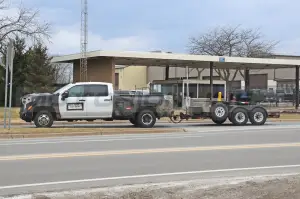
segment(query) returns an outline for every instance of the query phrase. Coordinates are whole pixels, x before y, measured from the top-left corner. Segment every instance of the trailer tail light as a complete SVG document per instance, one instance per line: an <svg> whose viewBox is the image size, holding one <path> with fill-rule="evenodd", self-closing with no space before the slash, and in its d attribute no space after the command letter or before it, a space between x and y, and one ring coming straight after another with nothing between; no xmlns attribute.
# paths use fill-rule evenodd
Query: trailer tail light
<svg viewBox="0 0 300 199"><path fill-rule="evenodd" d="M124 108L127 110L132 110L132 107L129 106L129 107Z"/></svg>

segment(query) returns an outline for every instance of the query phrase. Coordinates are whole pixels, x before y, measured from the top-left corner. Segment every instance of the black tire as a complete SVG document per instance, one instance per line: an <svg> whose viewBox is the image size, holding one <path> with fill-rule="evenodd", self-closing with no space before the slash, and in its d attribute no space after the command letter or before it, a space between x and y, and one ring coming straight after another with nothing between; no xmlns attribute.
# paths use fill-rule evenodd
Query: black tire
<svg viewBox="0 0 300 199"><path fill-rule="evenodd" d="M155 125L156 121L156 117L154 113L152 112L154 111L148 110L143 110L141 111L137 114L135 122L136 122L135 126L142 128L151 128Z"/></svg>
<svg viewBox="0 0 300 199"><path fill-rule="evenodd" d="M257 107L250 111L249 115L249 119L252 125L264 125L267 119L267 113L263 108Z"/></svg>
<svg viewBox="0 0 300 199"><path fill-rule="evenodd" d="M230 121L235 125L241 126L242 125L246 125L249 119L248 114L246 110L242 108L235 108L230 115Z"/></svg>
<svg viewBox="0 0 300 199"><path fill-rule="evenodd" d="M132 118L129 119L130 123L132 123L134 126L136 124L135 120Z"/></svg>
<svg viewBox="0 0 300 199"><path fill-rule="evenodd" d="M35 126L39 128L50 128L53 124L54 120L52 115L49 111L45 110L41 110L43 111L39 111L35 116L34 121Z"/></svg>
<svg viewBox="0 0 300 199"><path fill-rule="evenodd" d="M228 108L225 104L221 103L217 103L213 105L212 104L211 111L211 117L212 121L218 124L221 124L225 122L228 116Z"/></svg>
<svg viewBox="0 0 300 199"><path fill-rule="evenodd" d="M212 121L216 124L220 125L224 123L227 119L223 120L216 120L212 119Z"/></svg>

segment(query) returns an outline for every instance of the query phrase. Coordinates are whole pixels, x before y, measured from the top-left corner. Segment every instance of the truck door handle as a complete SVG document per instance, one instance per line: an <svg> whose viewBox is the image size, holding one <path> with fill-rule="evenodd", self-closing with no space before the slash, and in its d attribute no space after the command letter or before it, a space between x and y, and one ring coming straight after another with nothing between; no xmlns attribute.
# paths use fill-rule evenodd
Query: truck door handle
<svg viewBox="0 0 300 199"><path fill-rule="evenodd" d="M111 95L110 99L104 99L104 101L112 101L112 97Z"/></svg>
<svg viewBox="0 0 300 199"><path fill-rule="evenodd" d="M84 102L86 100L79 100L80 102Z"/></svg>

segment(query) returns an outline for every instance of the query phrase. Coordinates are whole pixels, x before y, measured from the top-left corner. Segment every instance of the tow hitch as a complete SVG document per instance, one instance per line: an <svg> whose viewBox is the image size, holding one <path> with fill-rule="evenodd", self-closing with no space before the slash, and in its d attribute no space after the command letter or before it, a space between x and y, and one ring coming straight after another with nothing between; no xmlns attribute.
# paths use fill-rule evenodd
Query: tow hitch
<svg viewBox="0 0 300 199"><path fill-rule="evenodd" d="M174 112L171 113L173 114L169 117L172 122L175 123L179 123L183 120L189 120L187 119L191 118L191 116L187 114L185 114L181 112L180 113L179 115L174 115Z"/></svg>

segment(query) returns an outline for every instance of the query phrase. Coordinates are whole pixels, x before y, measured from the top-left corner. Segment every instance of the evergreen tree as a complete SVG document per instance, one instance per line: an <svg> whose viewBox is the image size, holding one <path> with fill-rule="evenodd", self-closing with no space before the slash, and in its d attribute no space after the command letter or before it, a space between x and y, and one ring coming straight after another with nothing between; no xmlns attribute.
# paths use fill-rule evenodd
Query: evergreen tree
<svg viewBox="0 0 300 199"><path fill-rule="evenodd" d="M27 62L28 66L25 75L25 80L24 84L26 91L30 93L35 92L52 92L53 90L53 85L55 82L55 69L51 63L50 60L51 62L52 57L48 56L48 48L40 43L38 43L29 48L27 52L26 51Z"/></svg>
<svg viewBox="0 0 300 199"><path fill-rule="evenodd" d="M26 55L26 46L25 39L18 37L16 37L14 41L14 48L15 54L14 58L13 75L13 84L12 101L12 105L15 106L18 101L18 99L22 93L23 83L24 85L25 78L23 75L26 71L27 66ZM0 97L1 95L0 104L2 105L4 104L5 92L5 73L6 73L5 69L1 67L0 72L1 77L0 82ZM5 47L4 52L6 55L7 49ZM6 57L4 57L3 61L6 62Z"/></svg>

